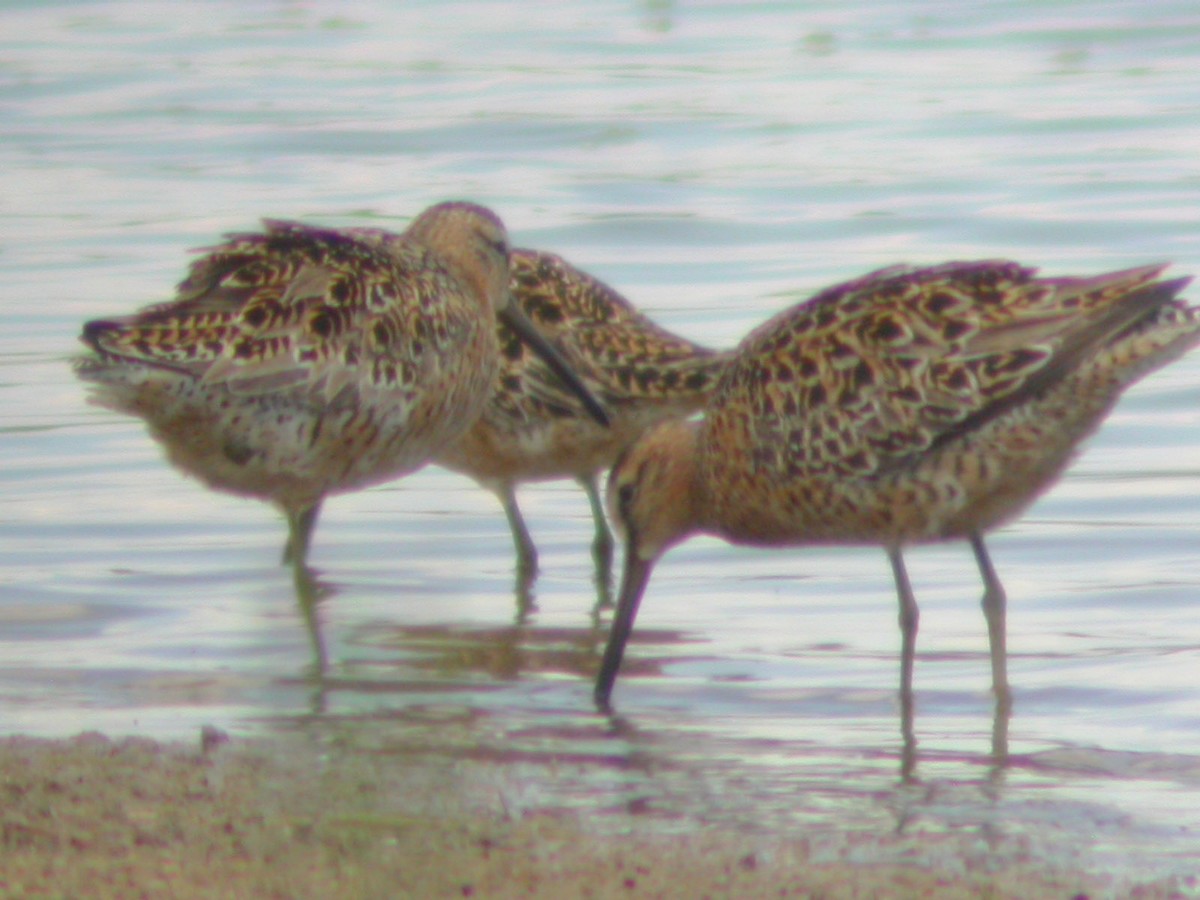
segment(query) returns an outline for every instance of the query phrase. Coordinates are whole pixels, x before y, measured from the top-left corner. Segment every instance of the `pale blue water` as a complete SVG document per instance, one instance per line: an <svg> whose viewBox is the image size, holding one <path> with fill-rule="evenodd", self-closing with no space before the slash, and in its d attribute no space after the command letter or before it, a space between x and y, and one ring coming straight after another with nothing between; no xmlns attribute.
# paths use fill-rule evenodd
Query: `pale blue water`
<svg viewBox="0 0 1200 900"><path fill-rule="evenodd" d="M672 552L656 571L616 701L630 730L614 735L590 707L590 686L607 619L595 623L587 502L568 482L528 488L521 497L543 557L534 614L516 626L510 539L494 499L459 477L433 470L327 504L313 560L336 593L321 608L334 677L316 696L304 678L311 656L286 573L277 566L284 524L267 506L209 493L170 469L138 423L87 405L66 364L82 321L166 298L194 249L265 215L398 228L428 203L464 196L494 206L520 244L554 250L609 281L672 329L725 346L770 313L826 284L892 262L1006 255L1062 273L1172 259L1181 273L1200 272L1200 12L1191 1L927 3L542 3L521 14L496 3L6 3L0 21L0 731L64 735L84 729L190 738L202 722L240 733L297 728L424 736L438 752L493 753L531 773L529 805L600 807L618 824L629 801L688 823L728 819L767 828L961 830L1029 837L1051 857L1137 875L1196 871L1200 817L1200 354L1135 387L1060 486L989 542L1010 596L1011 768L990 778L991 708L977 573L966 546L919 549L908 560L923 613L917 669L918 787L899 786L895 598L884 554L868 550L750 551L700 539Z"/></svg>

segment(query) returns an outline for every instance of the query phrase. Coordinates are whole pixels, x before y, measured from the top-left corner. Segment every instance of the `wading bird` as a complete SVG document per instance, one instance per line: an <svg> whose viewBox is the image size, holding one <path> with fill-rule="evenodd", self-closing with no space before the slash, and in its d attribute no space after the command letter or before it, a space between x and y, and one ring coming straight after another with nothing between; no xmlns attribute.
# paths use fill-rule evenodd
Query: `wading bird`
<svg viewBox="0 0 1200 900"><path fill-rule="evenodd" d="M608 420L605 411L509 299L508 235L500 219L487 208L455 201L434 206L417 216L405 231L386 242L365 240L354 232L269 220L261 232L233 235L192 264L174 299L127 317L87 322L81 338L92 350L75 364L80 377L93 383L96 403L143 418L173 464L215 489L270 501L282 509L290 529L283 560L303 570L313 529L324 497L400 477L426 464L475 422L492 392L499 363L496 318L543 357L598 423Z"/></svg>
<svg viewBox="0 0 1200 900"><path fill-rule="evenodd" d="M702 407L729 355L697 345L658 326L613 289L554 254L516 248L511 255L510 290L514 301L537 329L559 349L588 389L605 405L612 423L601 428L573 394L566 391L542 358L529 352L507 324L499 323L500 373L494 394L473 426L438 454L437 463L470 476L499 497L511 528L517 553L519 580L527 589L537 571L537 552L517 503L516 489L521 483L571 477L580 483L590 500L595 529L594 555L602 584L606 583L613 548L597 485L598 477L645 428L663 419L688 415Z"/></svg>
<svg viewBox="0 0 1200 900"><path fill-rule="evenodd" d="M700 420L663 422L649 430L617 461L610 478L607 502L625 544L624 572L611 631L595 686L596 704L606 711L625 646L653 566L666 550L695 533L713 534L735 543L760 546L823 544L883 546L889 556L897 588L902 636L901 700L911 726L911 684L918 611L901 554L905 547L927 541L969 540L981 571L997 707L1010 705L1005 666L1005 595L984 546L984 532L1017 516L1064 471L1080 442L1096 429L1125 389L1142 376L1172 361L1200 342L1200 311L1175 298L1190 279L1160 280L1161 265L1086 277L1043 278L1011 261L957 262L930 268L891 267L831 288L779 314L751 333L735 351Z"/></svg>

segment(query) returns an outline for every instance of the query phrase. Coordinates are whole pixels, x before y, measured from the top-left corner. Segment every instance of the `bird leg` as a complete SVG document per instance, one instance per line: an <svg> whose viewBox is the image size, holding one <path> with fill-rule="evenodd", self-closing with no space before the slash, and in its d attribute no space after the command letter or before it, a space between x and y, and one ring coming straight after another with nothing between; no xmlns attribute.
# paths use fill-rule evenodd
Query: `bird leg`
<svg viewBox="0 0 1200 900"><path fill-rule="evenodd" d="M318 581L313 572L303 565L295 565L293 572L297 605L303 619L312 648L313 656L312 673L317 684L321 684L326 676L328 667L328 657L322 634L318 608L321 601L334 591Z"/></svg>
<svg viewBox="0 0 1200 900"><path fill-rule="evenodd" d="M914 725L913 676L915 653L915 642L919 624L919 610L914 597L900 548L896 546L888 548L888 554L892 567L898 595L899 607L899 623L902 635L900 700L901 722L901 732L903 744L901 775L904 780L911 779L916 760L916 745Z"/></svg>
<svg viewBox="0 0 1200 900"><path fill-rule="evenodd" d="M1007 677L1006 621L1006 594L988 554L981 534L975 533L970 536L970 541L985 587L981 603L988 629L993 689L995 701L992 748L993 759L998 766L1005 766L1008 755L1008 726L1012 709L1012 697Z"/></svg>
<svg viewBox="0 0 1200 900"><path fill-rule="evenodd" d="M519 579L532 581L538 570L538 554L518 505L513 484L508 484L503 486L499 494L513 539L517 557L517 571Z"/></svg>
<svg viewBox="0 0 1200 900"><path fill-rule="evenodd" d="M916 637L919 625L919 612L899 546L888 549L898 594L899 608L899 622L902 638L901 673L901 698L903 703L906 696L911 703Z"/></svg>
<svg viewBox="0 0 1200 900"><path fill-rule="evenodd" d="M992 674L993 690L999 707L1006 710L1012 706L1011 694L1007 678L1006 624L1006 593L993 566L981 535L975 532L969 538L985 587L981 603L988 630Z"/></svg>
<svg viewBox="0 0 1200 900"><path fill-rule="evenodd" d="M614 549L612 535L608 525L598 487L596 476L592 474L578 479L588 498L594 522L595 534L592 551L596 569L596 583L600 605L606 606L611 604L611 572Z"/></svg>
<svg viewBox="0 0 1200 900"><path fill-rule="evenodd" d="M321 501L317 500L310 505L298 508L284 508L289 530L289 535L282 554L282 564L303 568L306 564L310 541L321 507Z"/></svg>

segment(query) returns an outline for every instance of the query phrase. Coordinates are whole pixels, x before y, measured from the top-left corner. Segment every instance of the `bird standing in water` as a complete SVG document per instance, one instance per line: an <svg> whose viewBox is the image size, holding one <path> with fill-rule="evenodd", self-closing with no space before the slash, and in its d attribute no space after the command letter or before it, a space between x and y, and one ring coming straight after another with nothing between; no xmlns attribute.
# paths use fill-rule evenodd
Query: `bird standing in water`
<svg viewBox="0 0 1200 900"><path fill-rule="evenodd" d="M756 328L737 348L699 422L665 422L651 429L616 462L607 491L610 510L625 542L625 566L611 632L595 686L596 703L606 711L629 634L653 566L666 550L695 533L713 534L732 542L760 546L823 544L883 546L889 556L897 588L902 636L901 700L911 729L911 685L918 611L901 552L912 543L968 539L981 569L997 709L1011 705L1005 669L1005 594L984 546L983 533L1015 517L1062 473L1080 442L1096 429L1124 390L1139 378L1179 357L1200 341L1200 311L1175 299L1190 279L1160 280L1161 265L1086 277L1043 278L1012 262L986 260L922 268L893 267L826 290Z"/></svg>
<svg viewBox="0 0 1200 900"><path fill-rule="evenodd" d="M500 370L494 394L473 426L439 453L436 462L468 475L500 497L512 532L517 553L519 582L527 591L537 571L537 552L517 503L515 490L520 483L569 477L581 483L590 501L595 529L594 554L602 587L606 584L613 548L597 486L597 474L611 465L619 453L650 425L667 418L689 415L703 406L728 356L695 344L658 326L610 287L551 253L516 248L511 255L510 290L515 304L569 361L582 381L610 412L610 427L601 427L560 383L543 359L529 352L507 324L499 322Z"/></svg>
<svg viewBox="0 0 1200 900"><path fill-rule="evenodd" d="M497 316L539 353L578 396L592 417L606 422L606 413L508 298L508 238L501 220L489 210L468 202L434 205L415 218L405 232L385 244L363 240L349 230L324 229L291 222L267 221L262 232L233 235L192 264L174 299L127 317L87 322L81 338L93 351L76 363L78 376L94 384L94 399L101 405L142 418L175 465L215 489L270 501L282 509L290 528L283 561L304 570L312 531L324 497L400 477L422 466L474 423L491 394L499 362L496 329Z"/></svg>

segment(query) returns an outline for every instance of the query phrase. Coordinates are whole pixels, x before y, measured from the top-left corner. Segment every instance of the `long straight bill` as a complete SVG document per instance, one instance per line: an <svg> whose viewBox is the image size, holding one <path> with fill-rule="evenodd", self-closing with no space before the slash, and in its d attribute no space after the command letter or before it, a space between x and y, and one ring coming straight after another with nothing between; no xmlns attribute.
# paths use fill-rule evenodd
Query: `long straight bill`
<svg viewBox="0 0 1200 900"><path fill-rule="evenodd" d="M540 355L564 384L568 388L578 397L591 417L601 425L607 427L610 423L609 414L560 354L535 327L514 302L510 302L498 313L504 322L533 350Z"/></svg>
<svg viewBox="0 0 1200 900"><path fill-rule="evenodd" d="M604 713L611 712L610 697L621 663L625 647L631 633L638 609L654 564L654 560L643 560L627 548L622 582L608 641L594 688L594 698L597 708Z"/></svg>

